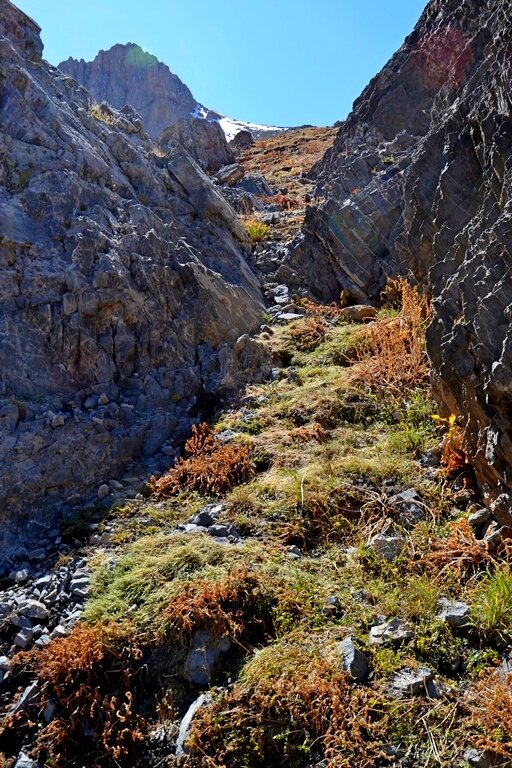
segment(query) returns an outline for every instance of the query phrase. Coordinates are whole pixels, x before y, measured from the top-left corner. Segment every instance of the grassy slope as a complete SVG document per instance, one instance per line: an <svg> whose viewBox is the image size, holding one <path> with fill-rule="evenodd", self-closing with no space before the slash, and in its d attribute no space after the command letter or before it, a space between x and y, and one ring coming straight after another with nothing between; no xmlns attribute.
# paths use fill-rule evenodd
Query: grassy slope
<svg viewBox="0 0 512 768"><path fill-rule="evenodd" d="M192 491L114 513L118 542L96 558L95 590L85 614L88 625L31 659L28 666L47 685L47 696L58 698L63 732L55 735L50 724L39 736L53 765L120 765L147 764L141 754L150 729L179 717L198 691L182 678L183 663L194 631L203 628L233 640L214 677L214 706L201 711L194 724L189 765L254 768L274 766L306 767L323 758L326 766L463 766L466 747L491 745L508 766L512 757L510 688L492 672L494 660L512 637L512 596L507 565L481 548L466 522L469 493L445 480L442 472L422 467L419 459L439 443L442 431L430 417L434 411L423 369L405 385L405 371L388 382L364 329L317 317L303 319L266 339L276 355L290 364L280 380L249 389L247 404L220 415L215 428L237 430L236 443L249 446L260 470L253 479L224 495L220 521L235 524L245 540L224 546L205 534L174 535L174 527L211 499ZM386 687L396 670L424 665L433 669L440 693L439 699L421 695L396 701ZM385 619L403 617L413 626L413 639L398 646L374 646L369 641L369 628ZM366 685L356 684L343 672L338 642L350 635L368 658L371 670ZM410 328L405 317L383 317L376 326L403 345L395 348L395 369L405 365L411 334L422 334L421 322ZM472 627L457 633L438 618L440 596L467 600L473 606ZM424 519L403 527L389 498L411 486L422 495ZM404 537L404 549L394 562L381 561L369 545L372 535L392 529ZM77 710L89 707L95 736L88 738L89 757L75 757L84 732L74 725ZM124 704L124 728L103 713ZM84 670L85 681L78 697L79 670L72 683L66 676L68 669ZM121 681L105 671L117 664L124 675ZM28 664L24 660L18 673L21 683ZM102 705L96 712L89 699L95 697ZM293 557L292 546L300 548L301 557ZM164 755L162 765L174 764Z"/></svg>

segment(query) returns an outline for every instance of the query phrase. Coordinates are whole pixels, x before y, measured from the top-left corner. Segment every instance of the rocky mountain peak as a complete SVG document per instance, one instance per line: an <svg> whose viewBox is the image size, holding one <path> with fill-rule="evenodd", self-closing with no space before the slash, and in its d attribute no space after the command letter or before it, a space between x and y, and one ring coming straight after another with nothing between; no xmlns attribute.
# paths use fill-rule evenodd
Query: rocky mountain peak
<svg viewBox="0 0 512 768"><path fill-rule="evenodd" d="M197 103L189 89L166 65L134 43L113 45L108 51L101 50L91 62L70 58L59 65L59 69L72 77L85 87L97 102L105 101L118 109L129 103L141 114L147 131L154 137L158 136L164 128L181 118L190 117L196 108Z"/></svg>

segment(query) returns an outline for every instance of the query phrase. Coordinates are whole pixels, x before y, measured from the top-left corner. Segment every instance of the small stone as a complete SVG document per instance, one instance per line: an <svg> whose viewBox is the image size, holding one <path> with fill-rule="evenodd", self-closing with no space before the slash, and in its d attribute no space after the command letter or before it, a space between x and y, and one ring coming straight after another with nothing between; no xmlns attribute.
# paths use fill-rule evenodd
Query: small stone
<svg viewBox="0 0 512 768"><path fill-rule="evenodd" d="M295 545L293 545L289 547L288 552L288 556L293 559L299 559L302 555L302 553L300 549Z"/></svg>
<svg viewBox="0 0 512 768"><path fill-rule="evenodd" d="M439 619L446 622L454 629L458 629L464 627L469 623L470 607L467 603L460 601L456 601L445 598L440 598L439 603L442 610L439 615Z"/></svg>
<svg viewBox="0 0 512 768"><path fill-rule="evenodd" d="M370 546L375 552L377 556L387 561L393 561L399 556L405 544L404 539L400 536L394 535L376 534L370 541Z"/></svg>
<svg viewBox="0 0 512 768"><path fill-rule="evenodd" d="M470 514L468 518L468 522L474 527L478 527L484 524L488 521L490 517L490 513L489 509L485 508L481 508L474 511Z"/></svg>
<svg viewBox="0 0 512 768"><path fill-rule="evenodd" d="M493 528L488 531L485 536L484 540L490 549L493 550L496 548L504 541L512 538L512 528L508 526L502 526L498 528Z"/></svg>
<svg viewBox="0 0 512 768"><path fill-rule="evenodd" d="M49 616L49 611L45 604L36 600L30 599L19 606L19 612L24 616L42 621L46 621Z"/></svg>
<svg viewBox="0 0 512 768"><path fill-rule="evenodd" d="M28 552L27 556L30 561L40 561L46 558L48 552L44 548L40 547L40 548L35 549Z"/></svg>
<svg viewBox="0 0 512 768"><path fill-rule="evenodd" d="M377 315L377 310L375 307L368 305L356 305L347 307L340 310L340 316L347 321L355 323L360 323L373 318Z"/></svg>
<svg viewBox="0 0 512 768"><path fill-rule="evenodd" d="M215 524L215 519L208 510L200 510L195 516L191 518L190 523L196 526L201 526L207 528Z"/></svg>
<svg viewBox="0 0 512 768"><path fill-rule="evenodd" d="M14 768L35 768L36 762L27 756L24 752L19 752Z"/></svg>
<svg viewBox="0 0 512 768"><path fill-rule="evenodd" d="M359 682L363 682L367 678L369 667L367 657L359 650L355 646L350 636L338 644L338 646L342 659L342 665L351 677Z"/></svg>
<svg viewBox="0 0 512 768"><path fill-rule="evenodd" d="M107 497L110 493L110 489L108 484L104 483L105 484L100 485L98 489L97 494L99 499L102 500Z"/></svg>
<svg viewBox="0 0 512 768"><path fill-rule="evenodd" d="M184 672L185 677L190 681L198 685L209 685L212 673L220 654L228 651L231 645L231 641L228 637L216 638L206 630L199 630L194 635L192 641L192 646L185 663Z"/></svg>
<svg viewBox="0 0 512 768"><path fill-rule="evenodd" d="M192 722L198 710L211 704L211 694L205 693L198 697L188 709L181 723L176 743L176 750L175 754L178 766L182 766L187 758L188 752L186 745L190 732Z"/></svg>
<svg viewBox="0 0 512 768"><path fill-rule="evenodd" d="M0 656L0 671L5 672L9 671L11 667L12 663L11 659L10 659L6 656Z"/></svg>
<svg viewBox="0 0 512 768"><path fill-rule="evenodd" d="M406 621L399 618L394 619L372 627L370 631L370 642L374 644L383 644L398 645L414 637L411 625Z"/></svg>
<svg viewBox="0 0 512 768"><path fill-rule="evenodd" d="M418 492L415 488L409 488L389 498L389 504L397 510L399 522L404 526L413 525L426 517L424 504Z"/></svg>
<svg viewBox="0 0 512 768"><path fill-rule="evenodd" d="M98 398L98 405L103 406L107 405L110 402L108 396L104 393L102 393Z"/></svg>
<svg viewBox="0 0 512 768"><path fill-rule="evenodd" d="M43 648L48 645L51 641L50 635L46 634L42 634L36 641L35 639L34 645L38 648Z"/></svg>
<svg viewBox="0 0 512 768"><path fill-rule="evenodd" d="M31 630L27 629L23 629L15 636L13 641L15 645L23 650L25 650L29 647L32 642L33 638L33 634Z"/></svg>
<svg viewBox="0 0 512 768"><path fill-rule="evenodd" d="M51 640L52 639L65 637L69 635L69 629L60 624L53 629L53 630L50 635Z"/></svg>
<svg viewBox="0 0 512 768"><path fill-rule="evenodd" d="M227 538L230 534L227 526L220 524L209 525L208 534L214 537L223 537Z"/></svg>
<svg viewBox="0 0 512 768"><path fill-rule="evenodd" d="M123 484L116 480L111 480L110 479L109 484L114 490L123 490Z"/></svg>
<svg viewBox="0 0 512 768"><path fill-rule="evenodd" d="M29 578L30 576L30 572L26 569L19 569L21 570L17 571L13 574L13 580L18 584L26 582Z"/></svg>
<svg viewBox="0 0 512 768"><path fill-rule="evenodd" d="M36 698L38 685L37 680L28 685L13 706L9 709L9 714L15 714L27 708Z"/></svg>
<svg viewBox="0 0 512 768"><path fill-rule="evenodd" d="M56 703L52 700L51 700L46 703L42 714L44 721L48 724L52 720L55 713L57 707Z"/></svg>
<svg viewBox="0 0 512 768"><path fill-rule="evenodd" d="M433 672L428 668L420 667L417 669L406 668L401 670L392 677L389 684L390 693L398 698L417 695L421 693L428 695L427 685L433 678Z"/></svg>
<svg viewBox="0 0 512 768"><path fill-rule="evenodd" d="M52 416L50 423L51 427L54 428L60 427L65 425L65 418L64 414L57 414Z"/></svg>
<svg viewBox="0 0 512 768"><path fill-rule="evenodd" d="M12 625L21 629L32 629L32 623L30 619L22 615L14 614L9 618Z"/></svg>
<svg viewBox="0 0 512 768"><path fill-rule="evenodd" d="M494 762L492 753L489 751L482 751L471 748L465 751L463 756L465 761L475 768L491 768Z"/></svg>

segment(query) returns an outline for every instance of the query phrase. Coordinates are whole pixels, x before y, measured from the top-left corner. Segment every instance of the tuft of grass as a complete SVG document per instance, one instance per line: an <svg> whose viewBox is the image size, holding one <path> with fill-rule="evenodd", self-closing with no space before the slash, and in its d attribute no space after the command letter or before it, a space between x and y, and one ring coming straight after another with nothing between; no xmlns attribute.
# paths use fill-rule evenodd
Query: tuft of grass
<svg viewBox="0 0 512 768"><path fill-rule="evenodd" d="M501 646L512 642L512 572L509 563L500 565L494 570L487 569L472 597L472 617L474 625L487 641L496 640Z"/></svg>
<svg viewBox="0 0 512 768"><path fill-rule="evenodd" d="M111 111L109 107L106 107L101 104L93 103L89 109L89 113L93 118L111 126L115 124L117 119L115 115Z"/></svg>
<svg viewBox="0 0 512 768"><path fill-rule="evenodd" d="M244 221L244 228L250 240L254 243L261 242L269 238L270 230L270 226L255 218Z"/></svg>

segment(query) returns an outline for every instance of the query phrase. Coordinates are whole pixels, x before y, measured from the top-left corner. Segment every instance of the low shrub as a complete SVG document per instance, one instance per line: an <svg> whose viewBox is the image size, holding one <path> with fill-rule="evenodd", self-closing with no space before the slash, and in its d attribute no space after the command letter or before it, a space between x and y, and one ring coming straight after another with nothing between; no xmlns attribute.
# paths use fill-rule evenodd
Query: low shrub
<svg viewBox="0 0 512 768"><path fill-rule="evenodd" d="M174 468L159 479L151 478L149 487L159 497L172 496L184 490L195 491L208 495L217 495L228 492L233 486L247 481L256 473L251 458L250 447L221 443L205 423L192 427L192 435L185 445L186 458L178 460Z"/></svg>
<svg viewBox="0 0 512 768"><path fill-rule="evenodd" d="M365 383L374 391L386 390L387 395L399 399L407 392L427 382L429 374L429 364L426 352L425 331L431 315L430 303L427 297L421 294L417 288L410 285L405 279L391 281L392 289L400 296L400 309L398 315L390 317L381 316L364 330L367 343L356 378Z"/></svg>
<svg viewBox="0 0 512 768"><path fill-rule="evenodd" d="M385 707L374 692L351 686L345 673L317 648L289 641L277 643L257 652L244 668L240 682L231 691L220 694L211 706L200 711L194 720L189 745L191 752L190 765L214 768L265 768L278 765L284 768L300 768L323 758L328 768L347 768L354 765L364 768L375 766L382 753Z"/></svg>

